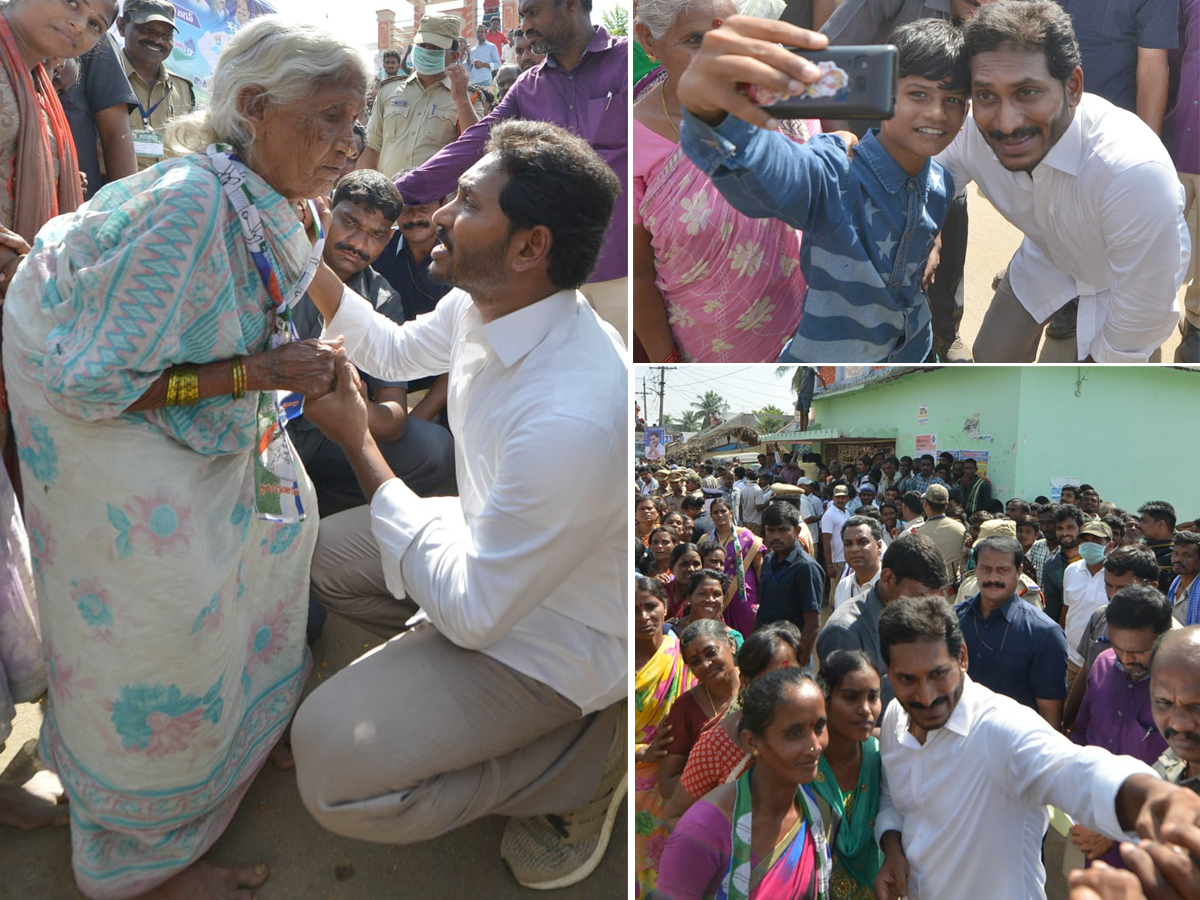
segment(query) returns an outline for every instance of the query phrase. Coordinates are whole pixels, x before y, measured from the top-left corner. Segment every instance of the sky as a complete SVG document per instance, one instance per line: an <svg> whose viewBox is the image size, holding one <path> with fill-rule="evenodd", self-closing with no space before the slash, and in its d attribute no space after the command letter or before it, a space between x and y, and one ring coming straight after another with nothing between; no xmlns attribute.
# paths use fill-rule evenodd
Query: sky
<svg viewBox="0 0 1200 900"><path fill-rule="evenodd" d="M728 402L730 415L758 410L768 405L776 405L790 418L795 401L790 388L791 376L776 377L774 364L753 365L692 365L668 370L665 375L664 408L677 417L707 390L715 390ZM635 391L637 402L642 403L643 375L647 391L648 409L643 406L643 416L650 422L657 421L659 415L658 396L659 366L635 366Z"/></svg>
<svg viewBox="0 0 1200 900"><path fill-rule="evenodd" d="M280 13L302 22L322 25L340 37L357 45L370 45L374 47L376 43L377 24L376 9L393 9L398 23L411 22L412 6L404 0L270 0ZM605 11L620 5L619 0L594 0L592 19L594 23L599 24ZM462 6L461 4L431 2L427 8L436 12L442 7Z"/></svg>

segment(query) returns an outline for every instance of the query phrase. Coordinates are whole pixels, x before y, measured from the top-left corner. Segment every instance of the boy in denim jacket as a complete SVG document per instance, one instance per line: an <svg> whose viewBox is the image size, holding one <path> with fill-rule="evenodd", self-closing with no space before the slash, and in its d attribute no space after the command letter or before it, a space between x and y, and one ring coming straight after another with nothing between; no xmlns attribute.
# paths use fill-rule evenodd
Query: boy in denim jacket
<svg viewBox="0 0 1200 900"><path fill-rule="evenodd" d="M818 135L802 146L773 131L774 122L738 90L738 83L749 83L777 94L797 94L819 75L814 66L777 43L816 50L824 46L825 37L776 21L735 17L705 36L703 46L679 83L679 96L684 109L681 142L685 152L737 210L750 217L775 217L804 232L800 263L808 283L799 326L779 358L780 362L824 361L913 363L925 361L932 347L931 315L922 284L928 260L955 189L949 174L931 158L950 144L963 126L969 94L969 70L959 29L944 20L924 19L897 28L890 41L900 48L896 114L858 142L848 133Z"/></svg>

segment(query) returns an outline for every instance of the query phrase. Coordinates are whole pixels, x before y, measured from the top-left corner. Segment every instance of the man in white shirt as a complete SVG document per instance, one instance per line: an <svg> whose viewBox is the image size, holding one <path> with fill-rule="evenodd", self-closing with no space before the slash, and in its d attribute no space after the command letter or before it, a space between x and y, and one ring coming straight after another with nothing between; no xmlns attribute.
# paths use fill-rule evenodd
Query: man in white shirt
<svg viewBox="0 0 1200 900"><path fill-rule="evenodd" d="M957 616L946 601L937 596L895 599L881 611L878 628L881 652L895 696L881 719L880 748L884 775L875 833L886 858L874 885L879 900L936 900L965 897L981 900L1045 900L1045 872L1041 860L1041 844L1048 822L1047 804L1056 806L1086 826L1116 840L1136 840L1135 822L1143 835L1162 822L1200 825L1200 796L1159 779L1149 767L1130 757L1116 756L1096 747L1079 747L1051 727L1036 711L974 682L967 676L968 654Z"/></svg>
<svg viewBox="0 0 1200 900"><path fill-rule="evenodd" d="M741 524L757 536L762 537L762 511L767 502L764 498L764 491L755 480L756 476L753 472L748 472L746 477L742 480L738 495L739 513Z"/></svg>
<svg viewBox="0 0 1200 900"><path fill-rule="evenodd" d="M842 527L842 543L845 562L851 571L837 584L832 603L833 609L837 610L842 604L867 592L879 581L883 548L883 530L880 522L871 517L855 515L849 518Z"/></svg>
<svg viewBox="0 0 1200 900"><path fill-rule="evenodd" d="M972 69L972 115L955 141L936 159L951 173L957 190L973 180L998 211L1026 235L986 313L974 346L975 362L1033 362L1046 321L1073 298L1079 298L1076 338L1078 359L1099 362L1146 362L1180 320L1176 295L1188 265L1190 240L1183 214L1183 190L1160 138L1135 115L1085 91L1079 51L1069 15L1049 0L1003 0L984 7L964 24L964 38Z"/></svg>
<svg viewBox="0 0 1200 900"><path fill-rule="evenodd" d="M842 528L849 518L845 510L849 497L849 489L844 485L834 486L832 502L824 512L820 521L820 534L827 581L832 586L836 586L841 579L845 566L845 557L842 542Z"/></svg>
<svg viewBox="0 0 1200 900"><path fill-rule="evenodd" d="M487 29L481 24L476 28L477 46L470 48L470 84L479 87L490 87L501 64L500 55L495 45L487 39Z"/></svg>
<svg viewBox="0 0 1200 900"><path fill-rule="evenodd" d="M305 700L294 722L292 737L300 796L321 825L340 834L378 842L405 843L431 838L487 814L511 815L500 853L520 883L548 889L573 884L590 874L604 853L625 786L629 509L623 485L629 445L628 373L619 336L577 292L595 264L620 183L587 143L548 123L514 120L494 127L485 157L461 177L456 199L433 215L441 242L432 252L431 275L456 285L430 314L398 327L321 270L308 291L326 321L326 334L344 336L335 392L306 404L307 417L344 449L371 504L324 520L312 568L312 594L322 602L390 640L323 684ZM352 364L396 380L449 371L448 421L455 436L459 497L420 499L389 471L369 432ZM572 467L545 466L547 455L577 462L590 476L580 484ZM393 638L419 609L416 626ZM567 495L590 510L582 520Z"/></svg>
<svg viewBox="0 0 1200 900"><path fill-rule="evenodd" d="M1102 520L1094 520L1085 524L1079 531L1078 550L1082 558L1067 566L1063 575L1063 607L1061 623L1066 635L1068 654L1068 694L1081 669L1084 661L1078 650L1078 644L1094 612L1108 602L1104 579L1104 559L1115 547L1111 530Z"/></svg>
<svg viewBox="0 0 1200 900"><path fill-rule="evenodd" d="M815 482L806 476L799 476L797 483L804 491L804 495L800 498L799 507L805 527L809 530L813 548L820 546L820 520L824 510L822 501L814 494Z"/></svg>

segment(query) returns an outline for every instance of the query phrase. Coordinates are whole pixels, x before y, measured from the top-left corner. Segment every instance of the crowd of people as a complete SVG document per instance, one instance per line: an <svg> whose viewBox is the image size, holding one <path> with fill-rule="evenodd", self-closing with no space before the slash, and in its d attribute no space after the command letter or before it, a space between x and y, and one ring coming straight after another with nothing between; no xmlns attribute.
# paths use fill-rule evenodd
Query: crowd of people
<svg viewBox="0 0 1200 900"><path fill-rule="evenodd" d="M1064 861L1073 900L1197 897L1200 876L1200 521L1182 519L1168 500L1148 500L1128 511L1105 499L1093 484L1064 485L1059 497L1020 497L979 473L977 460L948 454L898 457L883 449L846 462L774 449L745 464L639 465L635 490L635 861L638 896L673 900L754 897L758 900L1047 896L1043 846L1053 806L1068 838Z"/></svg>
<svg viewBox="0 0 1200 900"><path fill-rule="evenodd" d="M580 882L601 862L626 789L628 508L612 486L624 479L628 377L623 339L589 304L588 291L614 321L626 322L624 177L628 42L592 25L589 0L521 4L522 35L537 54L490 114L462 100L461 19L432 12L421 19L412 47L413 73L382 83L368 117L369 72L359 48L319 28L261 15L229 38L215 67L210 104L202 110L164 62L173 43L177 10L160 0L14 0L0 7L1 277L5 337L0 482L0 736L7 736L15 705L47 695L39 749L50 781L0 790L0 821L30 826L70 821L73 877L88 898L246 898L267 879L266 865L224 868L205 859L267 759L295 771L300 798L321 826L345 836L400 845L430 839L493 812L509 816L499 852L519 883L544 890ZM331 609L387 642L301 700L323 614ZM85 97L104 65L133 89L96 102L96 133L86 139L69 125L50 73L64 59L79 59ZM594 475L582 493L569 472L542 472L547 439ZM594 513L586 530L558 500L570 490ZM104 158L98 179L79 177L88 151ZM113 46L106 33L116 20L125 47Z"/></svg>
<svg viewBox="0 0 1200 900"><path fill-rule="evenodd" d="M727 0L637 0L634 31L651 67L634 91L634 330L645 360L655 362L1033 362L1043 335L1073 339L1078 361L1145 362L1177 328L1183 333L1175 361L1200 363L1200 279L1197 275L1197 180L1200 169L1200 13L1194 0L1110 4L1103 15L1082 0L853 0L776 4L777 20ZM750 99L760 91L804 105L804 94L855 100L864 92L824 82L846 71L808 63L805 50L892 43L899 53L894 115L882 121L774 118L770 106ZM974 344L968 348L959 333L964 307L963 277L968 244L967 187L971 183L1024 238L1007 267L996 275ZM1186 283L1182 316L1177 294Z"/></svg>

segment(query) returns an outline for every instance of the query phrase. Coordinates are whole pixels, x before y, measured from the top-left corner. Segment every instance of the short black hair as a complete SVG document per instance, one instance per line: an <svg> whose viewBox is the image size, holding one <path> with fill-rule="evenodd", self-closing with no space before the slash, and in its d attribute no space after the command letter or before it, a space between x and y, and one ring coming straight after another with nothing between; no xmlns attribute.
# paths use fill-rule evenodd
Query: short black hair
<svg viewBox="0 0 1200 900"><path fill-rule="evenodd" d="M1123 587L1116 592L1107 606L1106 615L1108 626L1132 630L1151 629L1157 634L1162 634L1171 629L1173 616L1172 607L1165 595L1152 585L1139 583L1134 583Z"/></svg>
<svg viewBox="0 0 1200 900"><path fill-rule="evenodd" d="M904 597L893 600L884 608L878 623L878 630L881 653L885 665L890 664L890 650L895 645L927 641L944 643L951 657L956 658L960 655L964 640L958 617L950 605L940 596L933 595L924 597Z"/></svg>
<svg viewBox="0 0 1200 900"><path fill-rule="evenodd" d="M1200 533L1188 531L1179 531L1174 534L1173 539L1173 545L1178 546L1185 545L1200 546Z"/></svg>
<svg viewBox="0 0 1200 900"><path fill-rule="evenodd" d="M734 476L739 479L743 479L746 475L746 471L745 467L739 465L739 466L734 467L733 472Z"/></svg>
<svg viewBox="0 0 1200 900"><path fill-rule="evenodd" d="M1031 507L1029 503L1023 499L1019 498L1012 498L1005 504L1006 510L1008 505L1014 504L1018 504L1019 515L1028 515L1031 511Z"/></svg>
<svg viewBox="0 0 1200 900"><path fill-rule="evenodd" d="M381 56L381 59L394 59L398 62L402 62L402 56L400 52L394 48L384 50Z"/></svg>
<svg viewBox="0 0 1200 900"><path fill-rule="evenodd" d="M974 544L973 551L977 560L980 553L986 550L1012 556L1015 567L1019 570L1024 556L1021 546L1017 539L1006 534L992 534L980 540Z"/></svg>
<svg viewBox="0 0 1200 900"><path fill-rule="evenodd" d="M768 526L775 527L781 526L786 522L798 529L801 521L799 510L791 503L786 501L770 504L762 513L762 523L764 528Z"/></svg>
<svg viewBox="0 0 1200 900"><path fill-rule="evenodd" d="M702 509L704 505L704 498L692 495L686 495L680 503L681 508L686 509Z"/></svg>
<svg viewBox="0 0 1200 900"><path fill-rule="evenodd" d="M1132 572L1139 580L1157 583L1159 572L1158 562L1153 551L1144 544L1138 544L1118 547L1104 559L1104 570L1118 576Z"/></svg>
<svg viewBox="0 0 1200 900"><path fill-rule="evenodd" d="M943 556L934 541L926 535L908 533L892 541L884 553L881 562L881 568L891 571L897 581L908 579L916 582L930 589L939 589L949 582Z"/></svg>
<svg viewBox="0 0 1200 900"><path fill-rule="evenodd" d="M1081 528L1085 525L1085 518L1081 509L1077 505L1066 503L1060 503L1057 507L1055 513L1055 520L1056 524L1071 520L1075 521L1078 527Z"/></svg>
<svg viewBox="0 0 1200 900"><path fill-rule="evenodd" d="M1174 508L1168 501L1150 501L1143 504L1138 510L1138 515L1146 515L1159 522L1166 523L1173 531L1176 525L1176 514Z"/></svg>
<svg viewBox="0 0 1200 900"><path fill-rule="evenodd" d="M924 510L922 493L915 491L907 491L901 499L901 503L905 510L915 512L921 514Z"/></svg>
<svg viewBox="0 0 1200 900"><path fill-rule="evenodd" d="M333 208L345 200L361 206L372 212L379 212L390 222L394 223L400 214L403 203L400 193L392 181L379 171L372 169L357 169L346 174L338 181L333 194L332 203Z"/></svg>
<svg viewBox="0 0 1200 900"><path fill-rule="evenodd" d="M844 540L845 533L848 528L860 526L866 526L874 541L881 541L883 536L883 531L879 520L862 514L857 514L850 517L843 523L840 533Z"/></svg>
<svg viewBox="0 0 1200 900"><path fill-rule="evenodd" d="M545 226L553 236L546 275L557 288L572 289L585 283L595 267L621 186L619 179L588 142L555 125L540 121L508 119L493 127L484 152L495 153L509 180L500 192L500 207L510 223L510 229Z"/></svg>
<svg viewBox="0 0 1200 900"><path fill-rule="evenodd" d="M1070 15L1053 0L999 0L980 9L964 24L962 30L967 61L979 54L1004 48L1043 53L1050 76L1064 85L1072 72L1081 65L1081 55Z"/></svg>

